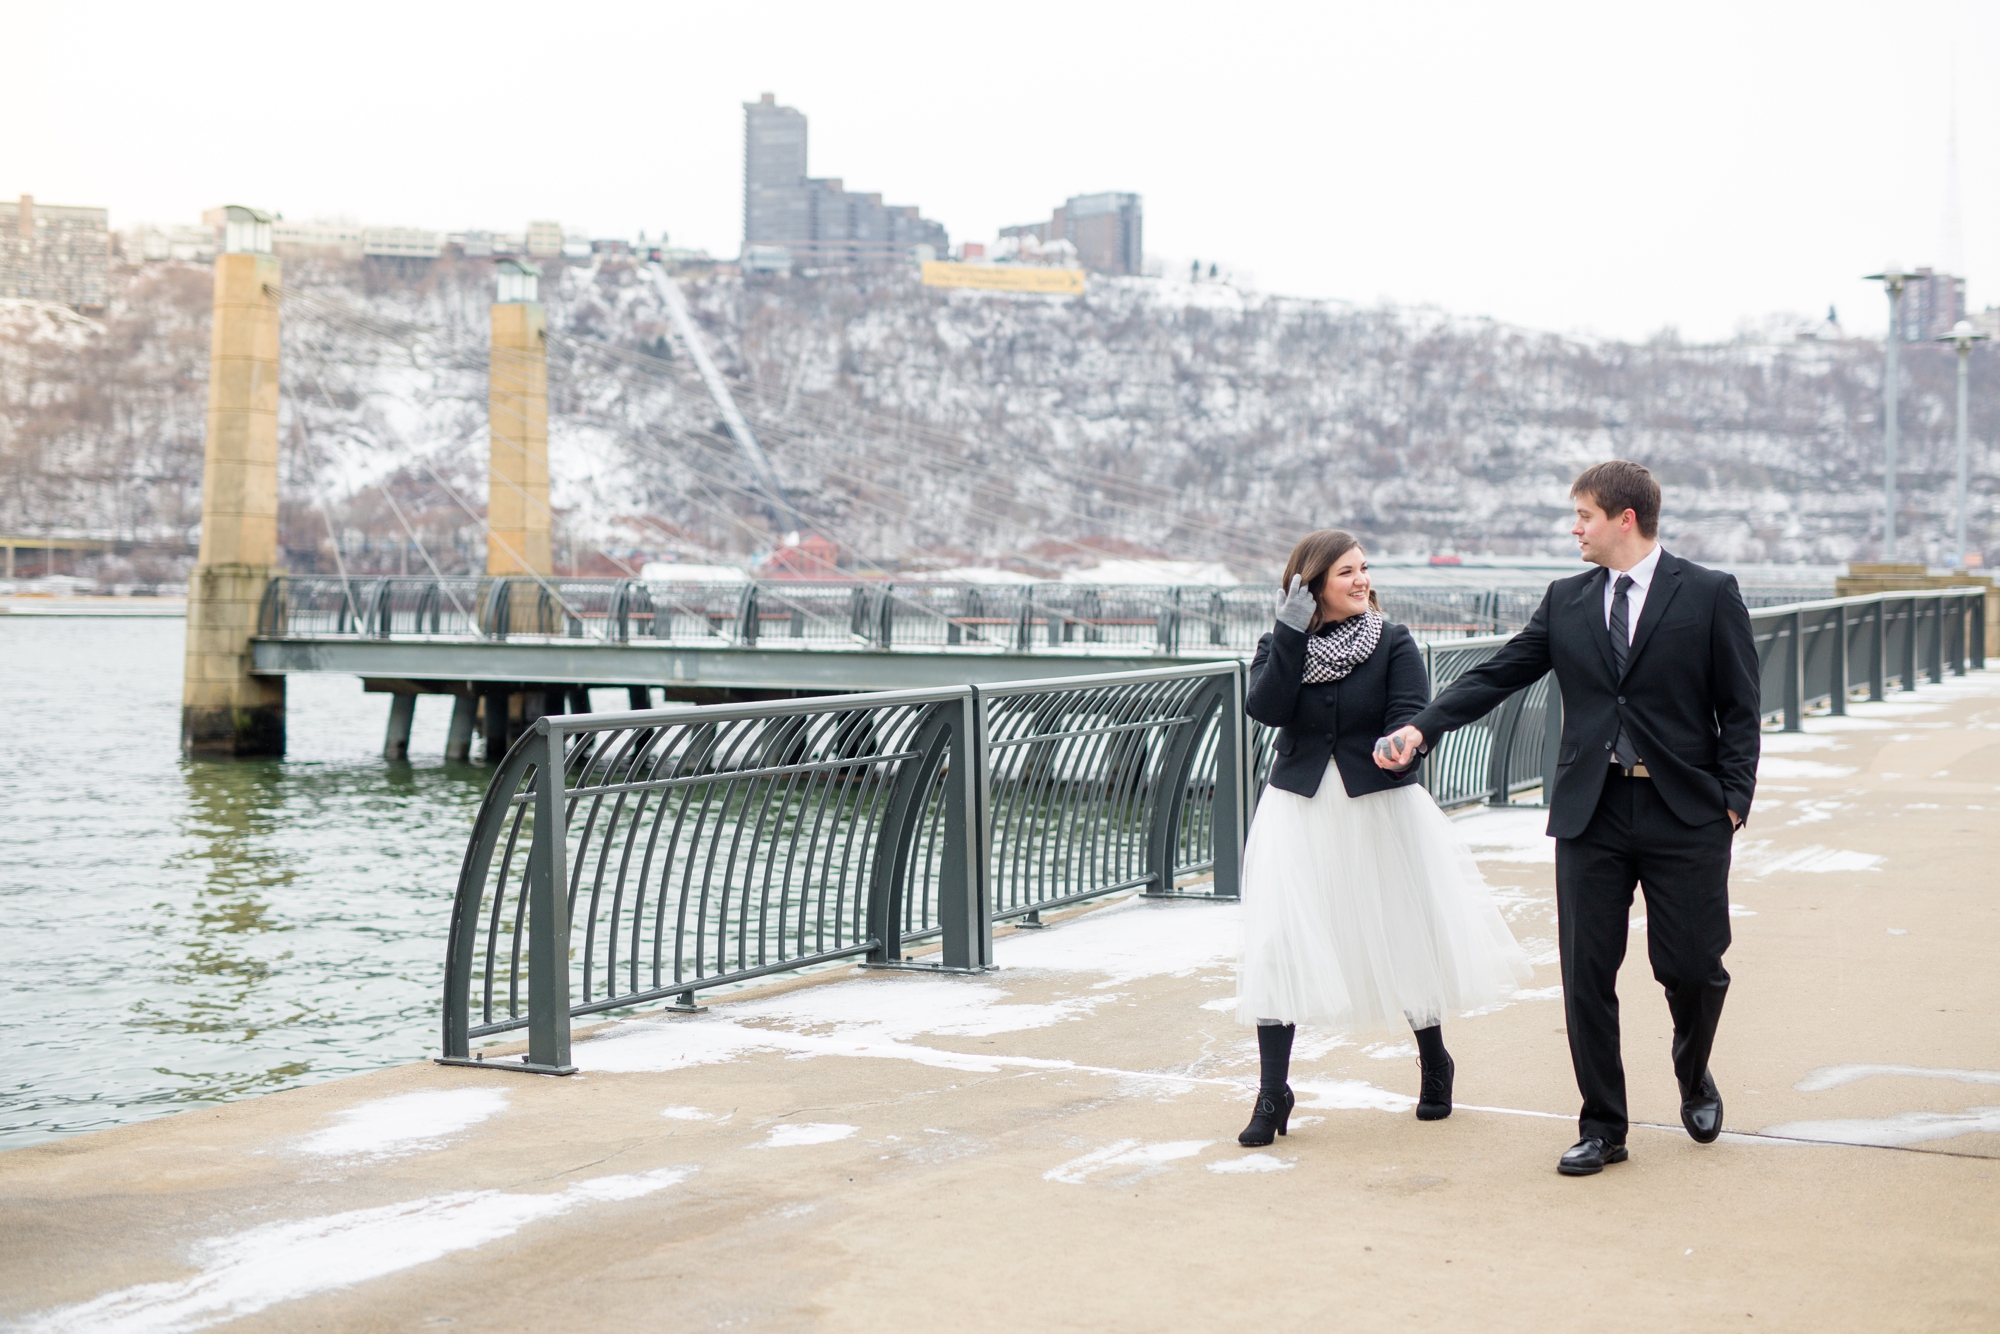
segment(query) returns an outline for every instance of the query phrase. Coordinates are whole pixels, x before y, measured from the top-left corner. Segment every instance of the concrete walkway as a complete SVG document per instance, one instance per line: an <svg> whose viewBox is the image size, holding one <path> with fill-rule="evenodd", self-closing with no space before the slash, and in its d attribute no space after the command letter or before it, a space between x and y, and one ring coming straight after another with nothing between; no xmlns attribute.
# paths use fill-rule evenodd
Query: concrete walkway
<svg viewBox="0 0 2000 1334"><path fill-rule="evenodd" d="M1534 986L1499 1008L1446 1025L1459 1070L1457 1114L1441 1124L1414 1121L1417 1070L1407 1036L1300 1033L1294 1132L1269 1152L1239 1150L1255 1045L1232 1017L1235 910L1221 905L1125 901L998 942L999 971L978 979L844 973L746 994L697 1017L646 1017L577 1044L581 1075L563 1080L420 1064L0 1154L0 1320L26 1330L560 1329L1014 1329L1917 1330L2000 1329L2000 672L1924 689L1767 742L1758 809L1736 847L1734 984L1714 1064L1732 1133L1704 1148L1679 1130L1665 1007L1646 969L1639 907L1622 992L1635 1126L1630 1163L1578 1181L1554 1173L1576 1111L1553 956L1552 855L1535 812L1478 813L1463 823L1538 968Z"/></svg>

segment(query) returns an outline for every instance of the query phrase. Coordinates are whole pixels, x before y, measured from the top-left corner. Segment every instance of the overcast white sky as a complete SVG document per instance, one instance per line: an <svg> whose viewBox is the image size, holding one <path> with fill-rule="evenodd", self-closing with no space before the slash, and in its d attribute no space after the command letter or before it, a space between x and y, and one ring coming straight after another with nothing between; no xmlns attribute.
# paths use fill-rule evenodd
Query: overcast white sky
<svg viewBox="0 0 2000 1334"><path fill-rule="evenodd" d="M1223 259L1274 292L1436 306L1548 329L1640 337L1673 325L1689 338L1727 337L1744 318L1837 305L1850 331L1880 331L1885 301L1859 274L1944 260L1947 125L1956 70L1965 258L1974 307L1999 300L2000 203L2000 10L1959 0L1785 3L1171 4L463 4L77 4L16 0L0 76L0 195L109 206L114 223L187 220L221 201L380 223L517 230L535 216L607 236L669 229L673 242L734 256L741 231L742 102L768 90L810 116L812 171L923 209L961 239L990 239L999 225L1040 218L1069 194L1115 189L1142 193L1149 254Z"/></svg>

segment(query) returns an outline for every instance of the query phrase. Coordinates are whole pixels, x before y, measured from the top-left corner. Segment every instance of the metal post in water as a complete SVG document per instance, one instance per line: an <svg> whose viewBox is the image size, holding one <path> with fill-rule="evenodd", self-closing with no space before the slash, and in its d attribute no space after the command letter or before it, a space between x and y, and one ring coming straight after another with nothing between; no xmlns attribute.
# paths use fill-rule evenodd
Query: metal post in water
<svg viewBox="0 0 2000 1334"><path fill-rule="evenodd" d="M453 710L446 743L445 758L448 762L464 762L469 759L471 740L476 719L478 697L470 692L454 696Z"/></svg>
<svg viewBox="0 0 2000 1334"><path fill-rule="evenodd" d="M409 745L413 724L416 693L393 693L383 752L384 759L393 762L408 762Z"/></svg>

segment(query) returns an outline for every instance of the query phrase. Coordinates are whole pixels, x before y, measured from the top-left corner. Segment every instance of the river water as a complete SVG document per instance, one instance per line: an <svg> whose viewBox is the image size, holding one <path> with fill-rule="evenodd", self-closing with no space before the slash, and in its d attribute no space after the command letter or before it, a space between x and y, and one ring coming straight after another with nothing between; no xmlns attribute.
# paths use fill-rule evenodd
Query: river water
<svg viewBox="0 0 2000 1334"><path fill-rule="evenodd" d="M435 1055L446 931L459 861L487 773L442 761L450 701L438 696L419 700L410 764L388 765L379 756L389 697L363 694L354 677L293 677L288 704L289 752L282 761L189 761L177 749L184 625L179 619L120 619L0 617L0 697L10 701L0 751L0 1149Z"/></svg>

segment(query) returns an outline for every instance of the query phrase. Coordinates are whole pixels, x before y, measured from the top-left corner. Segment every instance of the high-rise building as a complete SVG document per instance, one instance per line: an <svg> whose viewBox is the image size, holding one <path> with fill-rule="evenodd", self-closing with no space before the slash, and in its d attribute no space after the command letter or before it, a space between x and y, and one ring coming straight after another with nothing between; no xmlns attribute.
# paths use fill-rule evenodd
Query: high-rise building
<svg viewBox="0 0 2000 1334"><path fill-rule="evenodd" d="M37 205L30 195L22 195L17 202L0 202L0 297L36 299L64 304L80 312L102 311L106 305L109 250L108 214L105 208Z"/></svg>
<svg viewBox="0 0 2000 1334"><path fill-rule="evenodd" d="M561 223L554 221L542 220L529 222L525 236L526 250L530 257L539 258L561 257L565 239Z"/></svg>
<svg viewBox="0 0 2000 1334"><path fill-rule="evenodd" d="M812 178L807 175L807 118L796 109L776 104L774 94L766 93L755 103L745 103L743 254L757 268L784 267L775 257L782 250L792 264L845 264L908 259L919 245L929 245L935 255L948 251L948 235L943 225L923 218L915 206L884 206L881 194L848 193L841 178Z"/></svg>
<svg viewBox="0 0 2000 1334"><path fill-rule="evenodd" d="M1921 342L1949 335L1957 322L1966 318L1966 279L1948 274L1938 273L1929 268L1918 268L1907 283L1900 304L1901 335L1905 342Z"/></svg>
<svg viewBox="0 0 2000 1334"><path fill-rule="evenodd" d="M744 245L786 246L812 237L811 192L807 185L807 118L795 109L776 105L774 95L766 92L757 103L745 103L744 180Z"/></svg>
<svg viewBox="0 0 2000 1334"><path fill-rule="evenodd" d="M1070 197L1046 222L1006 227L999 232L1002 238L1030 238L1044 246L1067 240L1075 249L1079 262L1090 272L1115 275L1136 275L1143 272L1142 202L1138 193L1104 192Z"/></svg>

